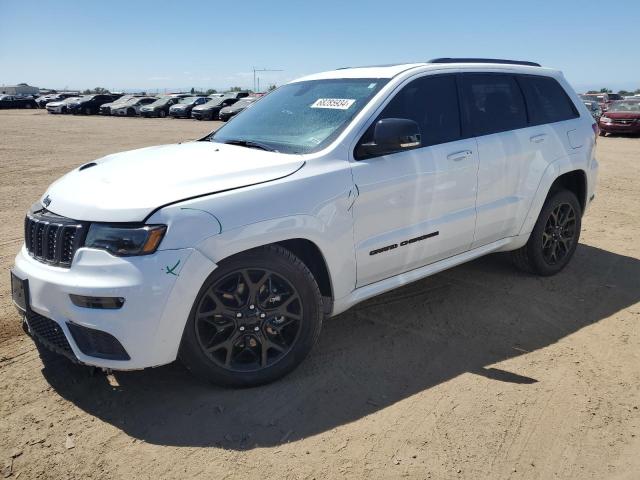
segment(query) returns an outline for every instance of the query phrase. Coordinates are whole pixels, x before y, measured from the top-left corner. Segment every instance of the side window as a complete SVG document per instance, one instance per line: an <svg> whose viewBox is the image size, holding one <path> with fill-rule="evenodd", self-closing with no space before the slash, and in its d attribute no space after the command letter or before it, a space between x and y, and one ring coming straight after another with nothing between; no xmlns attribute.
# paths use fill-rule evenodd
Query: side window
<svg viewBox="0 0 640 480"><path fill-rule="evenodd" d="M437 75L424 77L415 80L403 87L387 105L364 135L361 142L367 142L372 140L375 125L380 119L391 118L401 118L414 120L420 127L422 146L436 145L457 140L461 138L458 98L455 75Z"/></svg>
<svg viewBox="0 0 640 480"><path fill-rule="evenodd" d="M467 135L480 136L527 127L527 117L524 100L520 89L514 77L510 75L498 74L473 74L462 74L463 114Z"/></svg>
<svg viewBox="0 0 640 480"><path fill-rule="evenodd" d="M562 87L555 79L548 77L522 75L517 78L523 89L528 108L530 124L536 125L561 121L576 118L578 114L572 102Z"/></svg>

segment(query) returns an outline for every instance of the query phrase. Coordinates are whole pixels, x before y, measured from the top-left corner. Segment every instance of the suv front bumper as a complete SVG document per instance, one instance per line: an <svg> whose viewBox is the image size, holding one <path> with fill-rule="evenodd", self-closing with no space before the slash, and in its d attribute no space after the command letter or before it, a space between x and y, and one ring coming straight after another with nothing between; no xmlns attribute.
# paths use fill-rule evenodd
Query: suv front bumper
<svg viewBox="0 0 640 480"><path fill-rule="evenodd" d="M204 281L216 265L195 249L183 249L159 251L151 255L132 257L116 257L104 251L81 247L76 253L70 269L47 265L33 259L24 246L16 257L13 274L28 285L27 312L26 317L30 333L51 349L83 364L118 370L140 369L169 363L176 359L184 327L196 296ZM76 306L71 300L70 294L88 297L116 297L125 299L120 308L107 309ZM94 343L115 345L111 336L127 354L116 357L97 354L90 348Z"/></svg>

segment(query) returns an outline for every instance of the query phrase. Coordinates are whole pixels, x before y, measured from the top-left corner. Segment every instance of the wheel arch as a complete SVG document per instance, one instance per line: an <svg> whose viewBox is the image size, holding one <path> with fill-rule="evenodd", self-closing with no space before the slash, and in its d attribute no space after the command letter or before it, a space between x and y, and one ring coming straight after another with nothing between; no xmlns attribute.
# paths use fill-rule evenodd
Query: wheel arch
<svg viewBox="0 0 640 480"><path fill-rule="evenodd" d="M568 190L574 193L578 199L583 213L584 212L587 200L587 176L585 171L581 169L577 169L565 173L557 177L552 184L545 198L545 200L552 194L559 190L564 189Z"/></svg>
<svg viewBox="0 0 640 480"><path fill-rule="evenodd" d="M217 261L217 263L224 261L254 249L276 245L284 248L289 251L301 260L310 271L317 283L323 298L323 305L325 313L330 314L334 298L334 291L328 264L320 247L313 241L307 238L300 238L290 238L251 246L238 251Z"/></svg>
<svg viewBox="0 0 640 480"><path fill-rule="evenodd" d="M583 164L574 156L569 156L558 160L548 165L541 178L527 214L518 235L529 234L533 228L546 199L552 194L561 189L566 189L572 191L577 197L581 206L583 214L587 203L587 198L589 190L588 185L589 178Z"/></svg>

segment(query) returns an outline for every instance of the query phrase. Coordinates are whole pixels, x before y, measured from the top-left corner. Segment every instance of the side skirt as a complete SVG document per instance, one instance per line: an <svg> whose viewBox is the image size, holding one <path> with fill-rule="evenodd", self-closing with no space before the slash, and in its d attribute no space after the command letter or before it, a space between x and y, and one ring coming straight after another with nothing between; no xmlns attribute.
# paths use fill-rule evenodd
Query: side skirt
<svg viewBox="0 0 640 480"><path fill-rule="evenodd" d="M511 244L515 241L521 240L518 236L499 240L491 243L445 259L371 284L355 289L352 293L344 297L335 300L333 307L332 316L343 312L355 305L363 301L391 290L401 287L405 285L464 263L493 252L500 251L511 250Z"/></svg>

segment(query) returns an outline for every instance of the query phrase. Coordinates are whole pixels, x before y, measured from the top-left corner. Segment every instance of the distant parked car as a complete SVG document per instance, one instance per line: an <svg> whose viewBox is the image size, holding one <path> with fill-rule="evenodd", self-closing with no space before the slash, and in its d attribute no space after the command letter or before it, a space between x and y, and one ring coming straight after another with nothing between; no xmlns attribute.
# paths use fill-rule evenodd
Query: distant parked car
<svg viewBox="0 0 640 480"><path fill-rule="evenodd" d="M186 98L192 96L189 94L172 94L170 95L163 96L152 103L141 107L139 111L140 115L147 118L154 117L158 117L163 118L169 115L169 108L179 102L181 98Z"/></svg>
<svg viewBox="0 0 640 480"><path fill-rule="evenodd" d="M621 100L623 99L621 95L612 93L598 93L596 94L585 94L581 95L581 99L586 100L597 101L599 104L603 112L607 110L609 104L613 101Z"/></svg>
<svg viewBox="0 0 640 480"><path fill-rule="evenodd" d="M37 105L34 99L32 98L19 97L11 95L0 95L0 109L14 109L27 108L25 109L37 108Z"/></svg>
<svg viewBox="0 0 640 480"><path fill-rule="evenodd" d="M237 102L232 105L222 108L219 112L218 116L220 121L228 121L228 120L242 111L258 100L258 97L252 97L246 97L237 101Z"/></svg>
<svg viewBox="0 0 640 480"><path fill-rule="evenodd" d="M64 114L68 113L67 107L71 103L77 102L81 97L78 96L74 97L70 97L63 100L52 102L47 103L46 106L47 111L52 114Z"/></svg>
<svg viewBox="0 0 640 480"><path fill-rule="evenodd" d="M154 103L157 99L156 97L134 97L123 103L116 104L115 106L111 107L111 115L120 116L134 116L139 115L141 107L147 105Z"/></svg>
<svg viewBox="0 0 640 480"><path fill-rule="evenodd" d="M115 95L107 94L95 94L93 95L84 95L78 100L67 105L67 110L69 113L90 115L98 113L101 106L107 103L113 102L115 100L120 97Z"/></svg>
<svg viewBox="0 0 640 480"><path fill-rule="evenodd" d="M48 103L52 102L61 101L71 97L77 97L78 95L77 93L65 92L60 93L50 94L40 96L35 99L36 103L39 108L45 108Z"/></svg>
<svg viewBox="0 0 640 480"><path fill-rule="evenodd" d="M169 115L176 118L189 118L191 115L192 109L197 106L206 103L209 99L208 97L198 96L190 96L181 99L174 105L169 108Z"/></svg>
<svg viewBox="0 0 640 480"><path fill-rule="evenodd" d="M608 110L601 116L599 121L600 135L604 136L608 133L640 134L640 99L638 100L629 100L615 101L609 104Z"/></svg>
<svg viewBox="0 0 640 480"><path fill-rule="evenodd" d="M194 108L191 113L191 117L198 120L213 120L218 119L218 116L221 109L232 105L239 100L233 96L224 96L222 97L212 98L202 105Z"/></svg>
<svg viewBox="0 0 640 480"><path fill-rule="evenodd" d="M584 105L585 105L590 112L593 118L597 121L600 117L602 115L602 111L600 106L598 102L597 101L593 101L583 100Z"/></svg>
<svg viewBox="0 0 640 480"><path fill-rule="evenodd" d="M111 111L112 107L115 107L123 104L129 101L130 99L138 97L142 97L142 95L128 94L129 95L124 95L118 98L111 102L101 105L99 111L100 115L111 115Z"/></svg>

